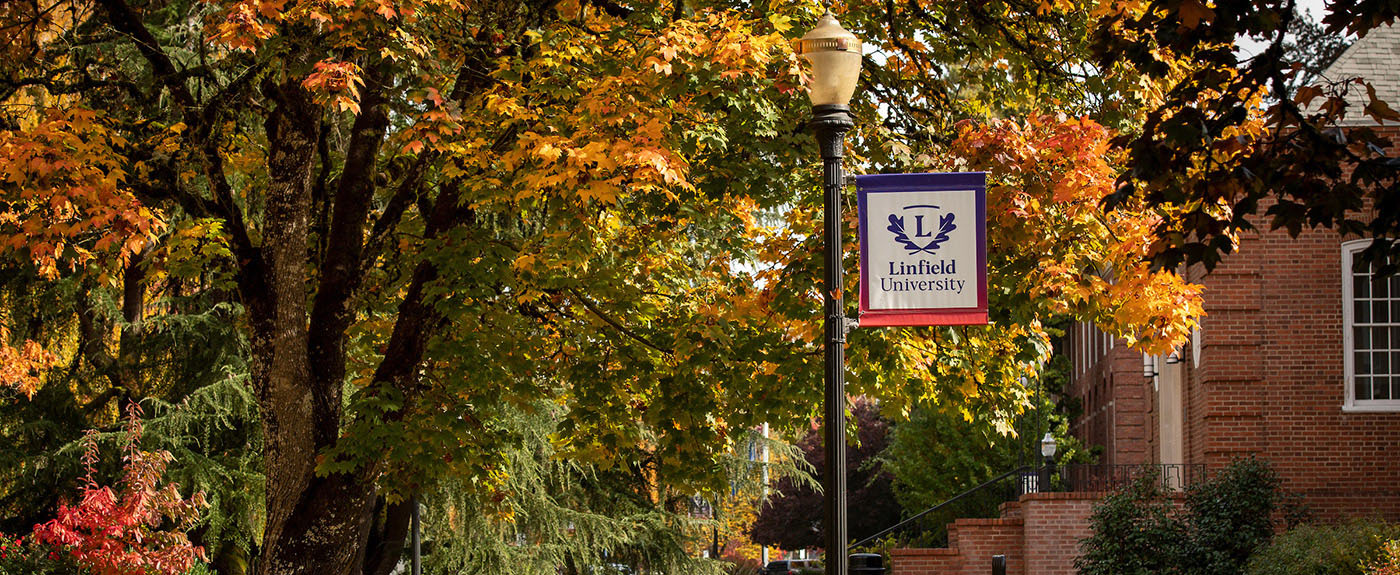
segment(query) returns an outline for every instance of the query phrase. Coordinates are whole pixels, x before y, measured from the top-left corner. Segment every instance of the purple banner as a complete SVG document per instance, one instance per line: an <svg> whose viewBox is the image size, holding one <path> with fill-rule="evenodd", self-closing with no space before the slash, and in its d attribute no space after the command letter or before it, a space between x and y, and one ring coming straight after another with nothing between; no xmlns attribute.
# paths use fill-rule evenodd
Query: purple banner
<svg viewBox="0 0 1400 575"><path fill-rule="evenodd" d="M985 172L890 174L856 176L859 218L860 272L860 326L966 325L987 323L985 181Z"/></svg>

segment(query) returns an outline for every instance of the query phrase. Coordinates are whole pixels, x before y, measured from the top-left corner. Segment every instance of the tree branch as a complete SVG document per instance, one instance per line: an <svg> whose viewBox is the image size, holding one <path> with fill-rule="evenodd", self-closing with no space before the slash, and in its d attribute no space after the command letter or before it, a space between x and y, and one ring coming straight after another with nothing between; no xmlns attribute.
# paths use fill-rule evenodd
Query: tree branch
<svg viewBox="0 0 1400 575"><path fill-rule="evenodd" d="M195 105L195 100L183 82L184 76L177 70L170 57L161 48L158 41L144 25L137 14L122 0L97 0L99 4L107 11L111 23L116 29L132 38L138 50L152 67L155 77L168 88L181 105L188 107Z"/></svg>
<svg viewBox="0 0 1400 575"><path fill-rule="evenodd" d="M654 350L669 355L674 351L658 346L606 314L584 295L576 289L570 287L568 291L578 299L588 311L624 335Z"/></svg>

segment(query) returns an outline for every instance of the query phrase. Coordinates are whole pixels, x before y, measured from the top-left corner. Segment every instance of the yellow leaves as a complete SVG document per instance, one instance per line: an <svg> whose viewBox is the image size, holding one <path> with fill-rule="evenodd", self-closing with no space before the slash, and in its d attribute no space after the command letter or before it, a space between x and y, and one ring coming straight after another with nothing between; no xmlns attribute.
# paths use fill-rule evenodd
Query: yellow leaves
<svg viewBox="0 0 1400 575"><path fill-rule="evenodd" d="M1183 343L1204 313L1201 295L1203 287L1188 283L1175 273L1136 271L1133 275L1120 275L1112 288L1113 296L1122 303L1113 310L1112 323L1118 328L1117 333L1126 339L1128 344L1136 347L1149 354L1165 353Z"/></svg>
<svg viewBox="0 0 1400 575"><path fill-rule="evenodd" d="M615 183L609 180L590 180L579 192L579 196L586 201L593 201L608 204L615 204L618 200L621 191L621 187Z"/></svg>
<svg viewBox="0 0 1400 575"><path fill-rule="evenodd" d="M1047 15L1053 12L1068 12L1079 9L1079 6L1075 4L1072 0L1038 0L1036 11L1038 15Z"/></svg>
<svg viewBox="0 0 1400 575"><path fill-rule="evenodd" d="M152 269L162 269L173 278L202 278L206 281L216 284L233 281L232 275L234 258L228 234L224 229L222 219L203 219L185 220L170 234L163 241L153 255L152 261L159 263Z"/></svg>
<svg viewBox="0 0 1400 575"><path fill-rule="evenodd" d="M793 28L792 18L789 16L777 13L773 13L768 16L768 20L771 24L776 32L780 34L784 34Z"/></svg>
<svg viewBox="0 0 1400 575"><path fill-rule="evenodd" d="M559 159L564 153L564 151L547 142L543 142L532 152L546 162L551 163Z"/></svg>
<svg viewBox="0 0 1400 575"><path fill-rule="evenodd" d="M563 19L568 20L574 20L578 19L582 12L581 0L563 0L555 5L555 8Z"/></svg>

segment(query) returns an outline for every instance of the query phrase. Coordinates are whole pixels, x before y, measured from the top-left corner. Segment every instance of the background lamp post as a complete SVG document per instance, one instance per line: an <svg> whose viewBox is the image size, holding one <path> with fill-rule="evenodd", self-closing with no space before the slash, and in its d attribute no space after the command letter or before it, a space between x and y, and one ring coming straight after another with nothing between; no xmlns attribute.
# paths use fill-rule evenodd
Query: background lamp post
<svg viewBox="0 0 1400 575"><path fill-rule="evenodd" d="M1041 452L1044 459L1044 465L1041 475L1039 492L1047 492L1051 491L1050 486L1051 477L1054 472L1055 464L1054 456L1057 450L1057 442L1050 432L1047 432L1041 442Z"/></svg>
<svg viewBox="0 0 1400 575"><path fill-rule="evenodd" d="M847 326L842 297L842 236L841 199L844 177L842 164L844 136L854 125L848 104L854 92L861 67L861 41L844 29L828 12L818 22L816 27L795 43L796 52L811 63L810 97L813 105L813 117L809 125L816 134L823 162L824 182L825 276L824 284L825 374L824 410L825 472L823 476L826 556L825 567L827 575L846 575L848 548L846 502L844 347Z"/></svg>

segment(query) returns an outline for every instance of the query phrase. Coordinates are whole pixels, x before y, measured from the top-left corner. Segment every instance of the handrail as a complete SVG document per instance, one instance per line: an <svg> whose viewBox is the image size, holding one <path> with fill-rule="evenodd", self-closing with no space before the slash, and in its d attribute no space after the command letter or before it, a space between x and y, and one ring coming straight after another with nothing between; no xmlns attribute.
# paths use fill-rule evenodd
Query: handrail
<svg viewBox="0 0 1400 575"><path fill-rule="evenodd" d="M923 517L928 514L965 497L1014 475L1029 471L1032 467L1025 466L1014 469L956 495L905 520L857 542L849 545L850 548L855 548L879 538Z"/></svg>

